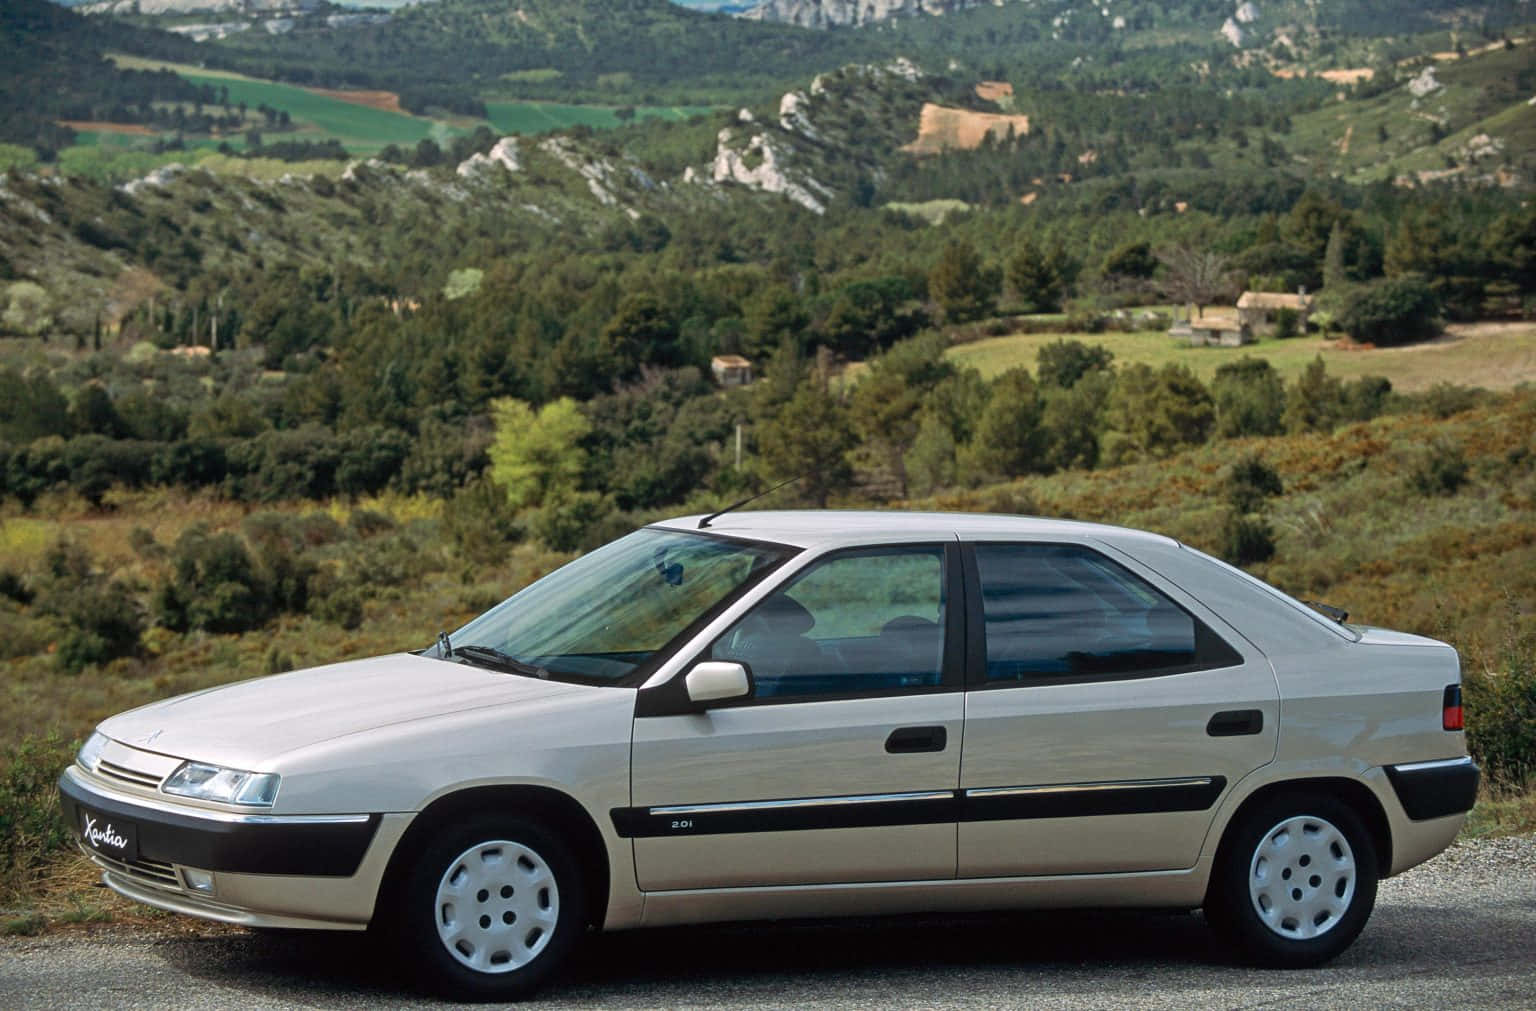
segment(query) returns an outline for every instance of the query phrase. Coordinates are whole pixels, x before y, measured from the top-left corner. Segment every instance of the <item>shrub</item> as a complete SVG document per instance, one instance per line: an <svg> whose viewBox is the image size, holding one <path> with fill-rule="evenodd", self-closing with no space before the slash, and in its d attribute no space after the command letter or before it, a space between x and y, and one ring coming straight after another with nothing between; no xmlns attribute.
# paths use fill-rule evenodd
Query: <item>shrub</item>
<svg viewBox="0 0 1536 1011"><path fill-rule="evenodd" d="M44 736L28 738L8 749L0 766L0 900L8 899L25 887L27 873L41 865L50 854L66 845L69 835L60 815L56 782L61 771L71 762L79 742L67 742L56 730Z"/></svg>
<svg viewBox="0 0 1536 1011"><path fill-rule="evenodd" d="M1408 276L1380 279L1351 290L1336 318L1336 324L1355 339L1381 345L1401 344L1433 337L1438 331L1438 300L1432 288L1418 276Z"/></svg>
<svg viewBox="0 0 1536 1011"><path fill-rule="evenodd" d="M1220 554L1228 561L1241 567L1270 560L1274 556L1276 548L1273 529L1268 520L1261 516L1243 514L1231 509L1228 514L1222 528Z"/></svg>
<svg viewBox="0 0 1536 1011"><path fill-rule="evenodd" d="M255 564L241 539L230 533L211 535L202 527L193 527L181 535L173 552L174 576L159 589L156 598L156 611L161 622L175 631L199 629L215 632L237 632L259 627L271 616L267 587L258 576Z"/></svg>
<svg viewBox="0 0 1536 1011"><path fill-rule="evenodd" d="M1497 672L1469 672L1464 679L1468 748L1479 763L1488 782L1494 786L1521 787L1529 785L1536 772L1536 644L1528 641L1518 647L1507 649L1502 657L1504 670Z"/></svg>
<svg viewBox="0 0 1536 1011"><path fill-rule="evenodd" d="M1451 495L1460 489L1468 479L1469 466L1463 449L1459 444L1443 439L1437 439L1429 446L1415 454L1411 461L1408 475L1411 487L1423 496Z"/></svg>
<svg viewBox="0 0 1536 1011"><path fill-rule="evenodd" d="M1241 513L1259 512L1268 498L1283 494L1283 485L1279 475L1256 454L1248 454L1237 461L1230 467L1223 481L1224 496L1231 507Z"/></svg>
<svg viewBox="0 0 1536 1011"><path fill-rule="evenodd" d="M1216 434L1227 438L1252 435L1273 435L1282 432L1286 400L1283 381L1267 360L1245 356L1237 361L1224 364L1217 368L1211 387L1216 413Z"/></svg>

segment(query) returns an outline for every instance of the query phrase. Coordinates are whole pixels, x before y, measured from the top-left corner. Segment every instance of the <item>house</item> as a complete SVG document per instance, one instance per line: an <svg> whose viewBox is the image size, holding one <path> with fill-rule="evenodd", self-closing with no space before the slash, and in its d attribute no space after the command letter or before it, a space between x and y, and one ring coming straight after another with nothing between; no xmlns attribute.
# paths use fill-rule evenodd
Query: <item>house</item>
<svg viewBox="0 0 1536 1011"><path fill-rule="evenodd" d="M751 362L742 356L731 354L713 356L711 363L711 370L716 382L723 387L732 387L749 385L753 379Z"/></svg>
<svg viewBox="0 0 1536 1011"><path fill-rule="evenodd" d="M1313 298L1302 289L1297 294L1245 291L1237 302L1239 320L1254 336L1261 337L1275 336L1281 329L1279 323L1282 313L1288 311L1293 314L1290 334L1300 333L1305 330L1308 318L1313 307Z"/></svg>
<svg viewBox="0 0 1536 1011"><path fill-rule="evenodd" d="M1192 346L1240 346L1253 341L1252 331L1238 319L1228 316L1203 316L1194 318L1170 331L1170 335L1186 337Z"/></svg>

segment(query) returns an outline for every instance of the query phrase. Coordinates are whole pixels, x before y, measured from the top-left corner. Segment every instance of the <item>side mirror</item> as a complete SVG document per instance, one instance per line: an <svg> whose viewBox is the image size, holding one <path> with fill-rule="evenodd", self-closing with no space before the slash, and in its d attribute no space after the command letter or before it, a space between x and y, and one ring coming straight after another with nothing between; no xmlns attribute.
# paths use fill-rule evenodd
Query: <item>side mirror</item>
<svg viewBox="0 0 1536 1011"><path fill-rule="evenodd" d="M751 685L745 666L734 662L707 661L697 664L685 675L685 685L689 700L695 704L703 704L744 698L751 694Z"/></svg>

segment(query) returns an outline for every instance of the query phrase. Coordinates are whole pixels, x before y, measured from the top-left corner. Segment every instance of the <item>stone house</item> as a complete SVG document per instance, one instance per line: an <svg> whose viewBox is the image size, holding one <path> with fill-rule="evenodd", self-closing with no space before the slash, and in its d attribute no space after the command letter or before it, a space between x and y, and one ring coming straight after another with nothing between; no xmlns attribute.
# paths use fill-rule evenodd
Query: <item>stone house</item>
<svg viewBox="0 0 1536 1011"><path fill-rule="evenodd" d="M711 371L716 382L723 387L732 387L749 385L753 379L751 362L742 356L731 354L713 356L711 363Z"/></svg>
<svg viewBox="0 0 1536 1011"><path fill-rule="evenodd" d="M1296 294L1246 291L1242 294L1237 303L1239 322L1256 337L1274 336L1278 329L1278 322L1281 312L1288 310L1294 314L1294 333L1304 332L1314 301L1303 289Z"/></svg>

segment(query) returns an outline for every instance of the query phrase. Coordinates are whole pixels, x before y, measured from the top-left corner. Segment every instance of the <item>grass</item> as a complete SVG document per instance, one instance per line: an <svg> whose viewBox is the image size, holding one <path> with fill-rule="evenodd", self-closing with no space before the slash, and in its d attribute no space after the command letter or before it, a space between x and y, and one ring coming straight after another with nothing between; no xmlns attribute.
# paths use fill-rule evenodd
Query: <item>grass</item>
<svg viewBox="0 0 1536 1011"><path fill-rule="evenodd" d="M1114 353L1116 364L1144 363L1156 368L1168 364L1183 364L1208 383L1218 367L1247 355L1266 359L1289 381L1321 354L1331 374L1348 380L1366 375L1386 376L1400 392L1417 392L1442 382L1493 389L1509 389L1523 382L1536 381L1536 323L1453 325L1441 339L1398 348L1342 350L1337 342L1314 336L1282 340L1266 339L1239 348L1189 347L1161 331L1097 334L1019 334L985 339L952 347L947 355L956 365L975 368L987 379L1016 366L1034 370L1040 347L1064 338L1104 347Z"/></svg>
<svg viewBox="0 0 1536 1011"><path fill-rule="evenodd" d="M1485 790L1471 813L1461 834L1461 838L1485 838L1536 832L1536 790L1491 795Z"/></svg>

